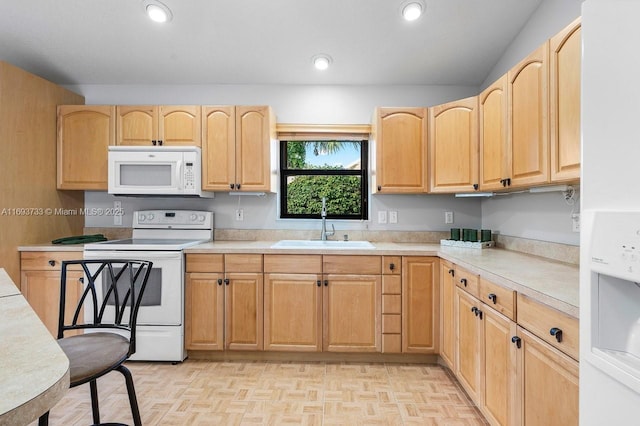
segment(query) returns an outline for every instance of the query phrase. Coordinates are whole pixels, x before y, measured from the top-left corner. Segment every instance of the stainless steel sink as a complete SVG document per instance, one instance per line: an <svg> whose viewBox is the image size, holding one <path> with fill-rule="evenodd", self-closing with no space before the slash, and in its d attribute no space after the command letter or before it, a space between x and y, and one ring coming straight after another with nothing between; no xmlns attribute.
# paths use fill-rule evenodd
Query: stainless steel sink
<svg viewBox="0 0 640 426"><path fill-rule="evenodd" d="M367 241L351 241L329 240L325 241L319 240L281 240L271 246L271 248L304 249L311 249L315 248L320 249L375 249L374 245Z"/></svg>

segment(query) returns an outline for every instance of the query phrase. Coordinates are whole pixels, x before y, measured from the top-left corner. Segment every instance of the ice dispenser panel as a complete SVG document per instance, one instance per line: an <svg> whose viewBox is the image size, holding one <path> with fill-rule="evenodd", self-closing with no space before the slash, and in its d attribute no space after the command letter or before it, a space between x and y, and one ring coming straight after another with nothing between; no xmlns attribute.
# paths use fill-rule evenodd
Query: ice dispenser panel
<svg viewBox="0 0 640 426"><path fill-rule="evenodd" d="M609 375L640 393L640 212L599 212L594 215L594 219L590 244L590 285L591 327L589 361Z"/></svg>

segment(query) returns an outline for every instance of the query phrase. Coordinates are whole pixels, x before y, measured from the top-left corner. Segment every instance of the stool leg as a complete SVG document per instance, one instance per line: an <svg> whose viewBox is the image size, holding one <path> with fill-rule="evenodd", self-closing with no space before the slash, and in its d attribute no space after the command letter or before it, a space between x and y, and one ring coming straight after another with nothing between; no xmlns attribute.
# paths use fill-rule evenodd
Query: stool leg
<svg viewBox="0 0 640 426"><path fill-rule="evenodd" d="M97 385L96 379L89 382L90 386L91 402L92 409L93 421L94 424L100 424L100 418L98 398Z"/></svg>
<svg viewBox="0 0 640 426"><path fill-rule="evenodd" d="M38 426L48 426L49 411L48 411L39 417Z"/></svg>
<svg viewBox="0 0 640 426"><path fill-rule="evenodd" d="M141 426L142 424L136 396L135 391L134 384L132 376L130 372L124 365L117 366L117 370L121 372L125 378L133 419L135 426Z"/></svg>

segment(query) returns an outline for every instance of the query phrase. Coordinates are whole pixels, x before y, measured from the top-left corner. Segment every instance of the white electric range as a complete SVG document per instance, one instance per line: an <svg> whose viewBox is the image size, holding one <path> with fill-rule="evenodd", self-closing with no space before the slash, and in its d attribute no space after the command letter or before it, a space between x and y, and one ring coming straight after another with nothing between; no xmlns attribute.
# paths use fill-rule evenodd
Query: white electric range
<svg viewBox="0 0 640 426"><path fill-rule="evenodd" d="M136 342L136 353L129 358L133 360L182 362L187 356L184 346L184 285L185 265L183 249L213 239L214 213L207 211L175 210L148 210L134 212L132 238L94 243L85 245L83 259L139 259L154 262L138 314ZM101 288L98 296L102 294Z"/></svg>

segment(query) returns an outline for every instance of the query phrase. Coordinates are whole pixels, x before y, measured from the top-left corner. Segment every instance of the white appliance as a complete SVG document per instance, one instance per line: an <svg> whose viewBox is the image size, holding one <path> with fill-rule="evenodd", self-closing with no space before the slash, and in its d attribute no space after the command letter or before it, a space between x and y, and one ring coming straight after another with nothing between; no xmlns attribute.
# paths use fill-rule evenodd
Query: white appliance
<svg viewBox="0 0 640 426"><path fill-rule="evenodd" d="M108 193L118 195L190 196L213 198L213 192L203 192L201 182L201 150L197 146L109 146L108 151Z"/></svg>
<svg viewBox="0 0 640 426"><path fill-rule="evenodd" d="M582 6L582 37L583 43L581 117L582 127L580 308L580 425L636 425L640 423L640 358L639 341L640 291L635 283L640 282L638 251L640 247L640 186L638 182L638 160L640 156L640 143L638 132L640 85L638 78L640 74L640 27L637 20L640 15L640 0L586 0Z"/></svg>
<svg viewBox="0 0 640 426"><path fill-rule="evenodd" d="M129 359L151 361L183 361L187 355L184 346L184 283L185 265L183 249L213 239L213 227L214 217L212 212L204 211L171 210L134 211L132 238L94 243L85 245L83 259L137 259L153 261L153 265L149 280L139 309L136 333L136 353ZM98 285L98 296L102 295L102 286ZM102 283L103 277L99 277L98 282Z"/></svg>

